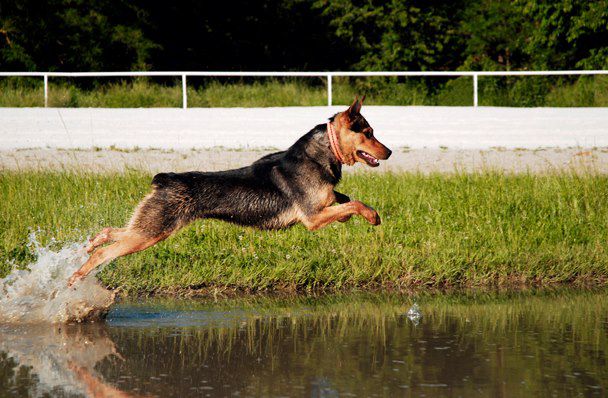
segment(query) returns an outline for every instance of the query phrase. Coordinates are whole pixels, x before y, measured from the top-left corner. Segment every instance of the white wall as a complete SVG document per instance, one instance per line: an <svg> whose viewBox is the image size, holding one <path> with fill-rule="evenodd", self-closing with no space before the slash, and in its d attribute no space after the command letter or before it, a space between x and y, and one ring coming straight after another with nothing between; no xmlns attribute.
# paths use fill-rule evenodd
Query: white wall
<svg viewBox="0 0 608 398"><path fill-rule="evenodd" d="M182 148L223 146L228 147L270 147L285 148L317 124L326 122L327 118L344 107L284 107L280 108L196 108L187 110L167 108L136 109L64 108L0 108L0 149L43 147L84 148L95 146ZM535 148L543 146L572 147L608 146L608 108L561 108L419 107L364 106L363 113L375 130L377 137L391 147L407 146L414 147L486 148L494 146Z"/></svg>

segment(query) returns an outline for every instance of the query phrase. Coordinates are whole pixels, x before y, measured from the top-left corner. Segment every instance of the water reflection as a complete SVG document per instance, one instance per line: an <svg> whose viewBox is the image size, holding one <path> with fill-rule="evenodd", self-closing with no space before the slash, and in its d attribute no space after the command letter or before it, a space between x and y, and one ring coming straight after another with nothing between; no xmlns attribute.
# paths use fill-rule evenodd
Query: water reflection
<svg viewBox="0 0 608 398"><path fill-rule="evenodd" d="M218 396L310 396L314 397L361 396L490 396L504 397L540 395L570 396L605 395L608 376L606 357L608 345L608 300L605 292L531 291L518 293L448 294L421 296L380 295L328 296L317 298L230 300L214 302L160 300L122 304L110 313L107 324L49 328L0 328L0 390L11 396L157 396L161 397ZM415 300L423 316L416 325L407 315Z"/></svg>
<svg viewBox="0 0 608 398"><path fill-rule="evenodd" d="M108 335L108 330L105 326L85 325L68 325L64 326L44 325L29 325L25 326L0 326L0 395L19 396L71 396L83 393L88 396L121 396L110 386L106 386L101 377L94 369L96 365L106 358L111 362L120 357L114 342ZM111 395L103 394L110 390Z"/></svg>

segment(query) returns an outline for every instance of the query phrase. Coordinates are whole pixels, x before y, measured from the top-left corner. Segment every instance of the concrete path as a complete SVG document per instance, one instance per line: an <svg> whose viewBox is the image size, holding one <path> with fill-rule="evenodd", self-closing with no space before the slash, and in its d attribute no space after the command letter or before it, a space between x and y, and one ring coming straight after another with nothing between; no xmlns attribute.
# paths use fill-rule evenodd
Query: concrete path
<svg viewBox="0 0 608 398"><path fill-rule="evenodd" d="M327 118L345 107L283 107L279 108L198 108L185 110L166 108L138 109L60 108L0 108L0 150L24 148L85 148L100 147L182 149L220 147L230 148L287 147L317 124L326 122ZM363 112L381 140L391 147L429 148L486 149L495 147L535 149L541 147L608 147L608 108L556 108L428 107L364 106Z"/></svg>
<svg viewBox="0 0 608 398"><path fill-rule="evenodd" d="M265 150L233 150L217 148L201 150L147 150L127 151L115 149L82 150L50 149L0 150L0 170L64 170L106 172L119 172L128 169L139 169L155 173L163 171L187 171L191 170L212 171L241 167L270 152ZM484 170L492 170L518 173L522 172L545 173L567 170L608 173L608 147L590 149L574 148L549 148L533 150L496 148L487 150L469 149L394 148L393 154L389 160L381 162L381 167L372 168L359 164L354 167L345 167L344 171L364 171L381 172L385 171L435 172L447 173L460 171L469 172Z"/></svg>

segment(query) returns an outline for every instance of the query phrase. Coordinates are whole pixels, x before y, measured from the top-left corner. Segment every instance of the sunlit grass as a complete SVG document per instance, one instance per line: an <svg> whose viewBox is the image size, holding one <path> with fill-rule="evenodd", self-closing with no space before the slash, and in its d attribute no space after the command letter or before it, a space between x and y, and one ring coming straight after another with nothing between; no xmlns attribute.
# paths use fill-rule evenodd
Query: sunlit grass
<svg viewBox="0 0 608 398"><path fill-rule="evenodd" d="M327 104L327 95L324 87L308 85L300 81L270 81L264 83L254 82L250 84L240 83L223 84L218 81L211 81L207 85L197 88L191 84L188 88L188 107L260 107L283 106L314 106ZM152 83L146 80L112 82L89 90L61 83L50 83L49 88L49 107L97 107L120 108L145 107L182 107L181 84L167 85ZM28 87L12 82L0 85L0 107L28 107L44 105L43 89L41 85L32 84Z"/></svg>
<svg viewBox="0 0 608 398"><path fill-rule="evenodd" d="M608 274L608 254L605 243L608 239L608 176L592 174L516 175L487 172L478 174L429 175L409 174L356 174L347 176L338 189L375 207L383 218L383 226L373 228L357 216L345 224L336 224L314 233L299 226L283 231L259 231L215 221L196 222L154 248L115 261L102 272L101 277L108 285L134 291L208 287L260 290L269 289L296 290L328 287L335 288L428 285L436 286L587 281L604 283ZM0 273L6 274L14 263L21 266L32 260L32 251L27 245L28 232L39 229L40 243L81 241L106 226L123 226L139 200L148 192L151 176L137 170L121 174L100 174L63 172L5 171L0 177Z"/></svg>

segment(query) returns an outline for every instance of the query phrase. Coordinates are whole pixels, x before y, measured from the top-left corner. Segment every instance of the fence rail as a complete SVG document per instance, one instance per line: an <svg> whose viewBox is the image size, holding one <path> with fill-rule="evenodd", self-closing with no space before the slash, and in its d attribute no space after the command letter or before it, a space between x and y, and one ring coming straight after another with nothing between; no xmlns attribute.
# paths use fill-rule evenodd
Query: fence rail
<svg viewBox="0 0 608 398"><path fill-rule="evenodd" d="M328 106L332 106L332 77L458 77L469 76L473 78L473 106L478 107L478 76L546 76L583 75L608 75L608 70L560 70L558 71L427 71L361 71L309 72L279 72L207 71L135 71L113 72L0 72L0 77L43 77L44 83L44 105L48 107L48 77L157 77L161 76L168 77L181 77L182 85L182 108L187 109L187 77L323 77L327 79L327 100Z"/></svg>

